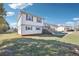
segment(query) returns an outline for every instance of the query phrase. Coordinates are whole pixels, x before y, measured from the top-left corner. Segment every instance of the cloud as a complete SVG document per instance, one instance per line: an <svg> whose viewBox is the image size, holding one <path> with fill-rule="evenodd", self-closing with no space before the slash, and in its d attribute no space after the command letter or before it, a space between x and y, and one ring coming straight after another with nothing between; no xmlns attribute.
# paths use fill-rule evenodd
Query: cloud
<svg viewBox="0 0 79 59"><path fill-rule="evenodd" d="M75 21L79 20L79 18L73 18L74 22Z"/></svg>
<svg viewBox="0 0 79 59"><path fill-rule="evenodd" d="M73 21L69 21L65 23L67 26L74 26L74 22Z"/></svg>
<svg viewBox="0 0 79 59"><path fill-rule="evenodd" d="M16 13L13 12L7 12L7 16L12 16Z"/></svg>
<svg viewBox="0 0 79 59"><path fill-rule="evenodd" d="M12 23L10 24L12 25L16 25L16 22Z"/></svg>
<svg viewBox="0 0 79 59"><path fill-rule="evenodd" d="M30 3L12 3L8 5L13 9L22 9L28 6L32 6L34 4Z"/></svg>

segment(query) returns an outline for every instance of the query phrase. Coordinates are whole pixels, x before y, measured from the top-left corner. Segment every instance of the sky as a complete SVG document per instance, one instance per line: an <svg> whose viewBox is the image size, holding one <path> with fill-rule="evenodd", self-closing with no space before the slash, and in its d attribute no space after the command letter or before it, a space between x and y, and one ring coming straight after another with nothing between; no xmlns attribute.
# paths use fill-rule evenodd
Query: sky
<svg viewBox="0 0 79 59"><path fill-rule="evenodd" d="M23 3L25 4L21 3L17 4L11 3L13 4L9 3L5 3L4 6L4 7L7 12L7 14L6 19L9 24L13 26L14 25L16 24L17 18L18 13L20 9L24 9L26 12L31 13L31 14L36 16L40 16L44 18L46 19L44 21L50 24L64 24L73 25L73 22L79 20L79 4L76 3L72 4L74 3L67 4L69 3Z"/></svg>

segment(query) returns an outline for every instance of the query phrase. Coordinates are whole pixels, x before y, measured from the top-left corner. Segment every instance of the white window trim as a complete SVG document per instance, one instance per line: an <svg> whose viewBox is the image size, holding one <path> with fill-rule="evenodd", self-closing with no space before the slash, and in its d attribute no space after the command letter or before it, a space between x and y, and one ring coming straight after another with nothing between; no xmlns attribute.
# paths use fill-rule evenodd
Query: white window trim
<svg viewBox="0 0 79 59"><path fill-rule="evenodd" d="M27 14L26 17L26 19L27 21L33 21L33 16ZM30 20L28 18L28 17L32 17L32 19Z"/></svg>
<svg viewBox="0 0 79 59"><path fill-rule="evenodd" d="M41 27L36 27L36 30L41 30ZM40 29L37 29L38 28Z"/></svg>
<svg viewBox="0 0 79 59"><path fill-rule="evenodd" d="M32 30L32 26L26 26L25 29L27 30ZM31 29L28 29L29 27ZM27 29L26 29L26 28L27 28Z"/></svg>

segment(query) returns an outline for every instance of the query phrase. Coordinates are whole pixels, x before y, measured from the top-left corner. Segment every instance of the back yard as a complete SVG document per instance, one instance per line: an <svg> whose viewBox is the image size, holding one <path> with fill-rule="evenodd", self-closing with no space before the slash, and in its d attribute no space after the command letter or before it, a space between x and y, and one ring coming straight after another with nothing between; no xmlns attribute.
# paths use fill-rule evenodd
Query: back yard
<svg viewBox="0 0 79 59"><path fill-rule="evenodd" d="M78 56L79 54L79 32L74 32L72 33L67 35L63 37L55 37L50 35L46 35L45 33L45 35L41 35L29 36L21 36L16 33L12 33L0 34L0 55L4 55L2 56L7 55L16 56L14 55L18 56L16 55L29 56L27 55L32 56L44 56L48 55L53 56L63 56L61 55L66 56L71 56L75 55Z"/></svg>

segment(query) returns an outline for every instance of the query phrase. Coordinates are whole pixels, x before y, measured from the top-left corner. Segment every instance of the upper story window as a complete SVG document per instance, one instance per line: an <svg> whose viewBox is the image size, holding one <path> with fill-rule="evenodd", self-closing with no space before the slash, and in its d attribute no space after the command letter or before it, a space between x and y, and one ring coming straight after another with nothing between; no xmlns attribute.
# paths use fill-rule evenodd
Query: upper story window
<svg viewBox="0 0 79 59"><path fill-rule="evenodd" d="M33 16L27 14L26 16L26 20L33 21Z"/></svg>
<svg viewBox="0 0 79 59"><path fill-rule="evenodd" d="M42 23L42 18L37 18L37 22Z"/></svg>

